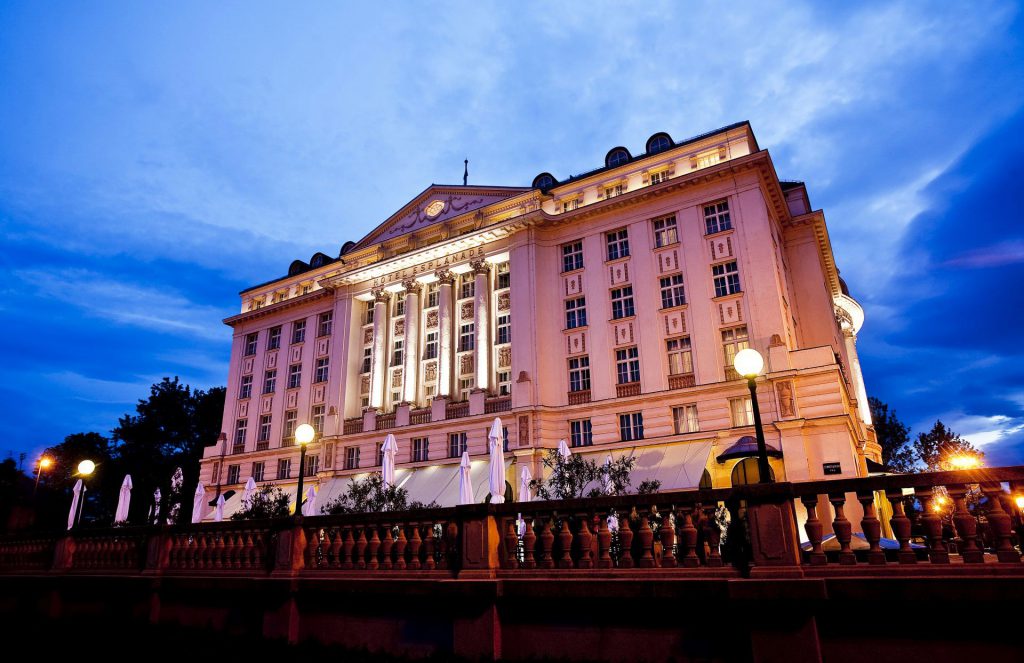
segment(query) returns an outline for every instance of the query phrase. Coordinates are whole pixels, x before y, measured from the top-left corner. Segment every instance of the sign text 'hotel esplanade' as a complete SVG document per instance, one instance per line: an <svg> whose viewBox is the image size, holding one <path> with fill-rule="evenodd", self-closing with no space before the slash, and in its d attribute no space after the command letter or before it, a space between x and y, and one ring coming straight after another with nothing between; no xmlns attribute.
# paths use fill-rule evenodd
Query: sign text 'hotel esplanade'
<svg viewBox="0 0 1024 663"><path fill-rule="evenodd" d="M392 283L398 282L440 269L452 266L470 259L483 257L485 253L483 245L455 252L449 255L437 258L378 277L372 279L371 284L372 289Z"/></svg>

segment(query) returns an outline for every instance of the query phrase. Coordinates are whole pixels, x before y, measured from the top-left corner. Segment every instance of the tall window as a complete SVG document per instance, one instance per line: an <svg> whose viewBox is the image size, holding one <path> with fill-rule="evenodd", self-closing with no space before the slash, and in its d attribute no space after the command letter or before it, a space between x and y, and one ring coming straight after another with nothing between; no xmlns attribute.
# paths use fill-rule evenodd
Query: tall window
<svg viewBox="0 0 1024 663"><path fill-rule="evenodd" d="M319 470L319 455L307 455L305 459L306 464L305 467L305 477L311 477L316 475Z"/></svg>
<svg viewBox="0 0 1024 663"><path fill-rule="evenodd" d="M247 434L247 419L237 419L234 438L233 453L243 453Z"/></svg>
<svg viewBox="0 0 1024 663"><path fill-rule="evenodd" d="M704 205L703 210L706 229L706 234L711 234L728 230L732 228L728 204L728 200L723 200L717 202Z"/></svg>
<svg viewBox="0 0 1024 663"><path fill-rule="evenodd" d="M728 370L733 368L734 359L736 354L740 351L749 347L749 339L746 325L727 329L721 331L722 337L725 365Z"/></svg>
<svg viewBox="0 0 1024 663"><path fill-rule="evenodd" d="M404 339L396 339L394 342L391 366L402 366L404 361Z"/></svg>
<svg viewBox="0 0 1024 663"><path fill-rule="evenodd" d="M253 377L252 375L246 375L241 377L240 389L239 392L239 399L247 399L251 396Z"/></svg>
<svg viewBox="0 0 1024 663"><path fill-rule="evenodd" d="M635 316L632 285L619 288L612 289L611 292L613 319Z"/></svg>
<svg viewBox="0 0 1024 663"><path fill-rule="evenodd" d="M360 448L355 446L345 448L345 469L359 469L359 456Z"/></svg>
<svg viewBox="0 0 1024 663"><path fill-rule="evenodd" d="M666 340L666 346L668 358L670 375L688 374L693 372L692 354L690 338L686 336Z"/></svg>
<svg viewBox="0 0 1024 663"><path fill-rule="evenodd" d="M737 263L735 260L728 262L712 266L713 277L716 297L737 293L741 291Z"/></svg>
<svg viewBox="0 0 1024 663"><path fill-rule="evenodd" d="M474 384L473 378L459 378L459 394L460 400L464 401L468 400L470 393L473 388Z"/></svg>
<svg viewBox="0 0 1024 663"><path fill-rule="evenodd" d="M318 324L317 333L318 337L326 336L331 334L332 330L333 316L333 311L322 312L318 317Z"/></svg>
<svg viewBox="0 0 1024 663"><path fill-rule="evenodd" d="M292 338L291 343L293 344L302 343L305 338L306 320L303 319L292 322Z"/></svg>
<svg viewBox="0 0 1024 663"><path fill-rule="evenodd" d="M569 372L569 389L573 392L589 390L591 388L590 381L589 355L580 357L573 357L568 360Z"/></svg>
<svg viewBox="0 0 1024 663"><path fill-rule="evenodd" d="M366 347L363 351L363 358L361 368L361 373L363 374L370 373L372 365L372 355L373 351L372 347Z"/></svg>
<svg viewBox="0 0 1024 663"><path fill-rule="evenodd" d="M240 483L240 465L229 465L227 475L227 484L235 484Z"/></svg>
<svg viewBox="0 0 1024 663"><path fill-rule="evenodd" d="M496 283L495 288L499 290L502 289L506 289L510 287L510 267L509 262L505 261L506 262L499 263L496 267Z"/></svg>
<svg viewBox="0 0 1024 663"><path fill-rule="evenodd" d="M322 405L316 405L311 408L311 423L317 434L322 434L324 429L325 406L321 404Z"/></svg>
<svg viewBox="0 0 1024 663"><path fill-rule="evenodd" d="M400 316L404 315L405 311L406 291L400 291L395 293L393 305L393 316Z"/></svg>
<svg viewBox="0 0 1024 663"><path fill-rule="evenodd" d="M367 301L366 304L366 308L364 314L364 324L368 325L373 323L374 317L375 301Z"/></svg>
<svg viewBox="0 0 1024 663"><path fill-rule="evenodd" d="M694 403L672 408L674 426L676 434L699 432L699 427L697 415L697 407Z"/></svg>
<svg viewBox="0 0 1024 663"><path fill-rule="evenodd" d="M426 332L424 348L424 359L435 359L438 355L438 332Z"/></svg>
<svg viewBox="0 0 1024 663"><path fill-rule="evenodd" d="M287 410L284 414L284 422L282 434L283 439L290 444L290 440L293 438L297 423L297 410Z"/></svg>
<svg viewBox="0 0 1024 663"><path fill-rule="evenodd" d="M667 246L678 242L677 226L675 216L671 216L653 220L653 226L655 238L655 244L656 248ZM652 183L654 183L652 175Z"/></svg>
<svg viewBox="0 0 1024 663"><path fill-rule="evenodd" d="M616 358L617 384L623 384L639 382L640 378L640 372L638 354L638 349L635 345L627 348L619 349L615 350Z"/></svg>
<svg viewBox="0 0 1024 663"><path fill-rule="evenodd" d="M621 229L606 234L607 248L607 260L613 260L629 256L629 250L628 233L627 229Z"/></svg>
<svg viewBox="0 0 1024 663"><path fill-rule="evenodd" d="M511 343L511 336L510 315L506 314L497 316L496 339L496 345Z"/></svg>
<svg viewBox="0 0 1024 663"><path fill-rule="evenodd" d="M280 325L269 328L267 350L274 350L280 347L282 331L282 327Z"/></svg>
<svg viewBox="0 0 1024 663"><path fill-rule="evenodd" d="M449 434L449 451L448 456L452 458L458 458L468 449L467 438L467 432L458 432Z"/></svg>
<svg viewBox="0 0 1024 663"><path fill-rule="evenodd" d="M569 422L570 432L570 445L573 447L578 447L593 446L591 419L572 420Z"/></svg>
<svg viewBox="0 0 1024 663"><path fill-rule="evenodd" d="M475 323L461 324L458 351L460 352L473 350L475 347Z"/></svg>
<svg viewBox="0 0 1024 663"><path fill-rule="evenodd" d="M730 409L733 427L741 427L753 425L753 415L752 402L749 396L730 399Z"/></svg>
<svg viewBox="0 0 1024 663"><path fill-rule="evenodd" d="M426 285L426 308L438 307L439 303L439 282L433 282Z"/></svg>
<svg viewBox="0 0 1024 663"><path fill-rule="evenodd" d="M270 439L271 433L272 415L262 415L260 418L258 436L258 442L267 443Z"/></svg>
<svg viewBox="0 0 1024 663"><path fill-rule="evenodd" d="M640 440L644 438L642 412L635 412L631 413L619 414L620 437L622 441L627 441Z"/></svg>
<svg viewBox="0 0 1024 663"><path fill-rule="evenodd" d="M291 459L279 459L277 466L277 479L280 480L290 478Z"/></svg>
<svg viewBox="0 0 1024 663"><path fill-rule="evenodd" d="M273 393L276 389L276 380L277 370L275 369L265 371L265 376L263 393L266 394Z"/></svg>
<svg viewBox="0 0 1024 663"><path fill-rule="evenodd" d="M461 274L460 278L459 299L465 299L474 297L475 293L475 275L471 272Z"/></svg>
<svg viewBox="0 0 1024 663"><path fill-rule="evenodd" d="M245 340L245 347L244 352L245 356L255 355L257 350L258 332L248 333Z"/></svg>
<svg viewBox="0 0 1024 663"><path fill-rule="evenodd" d="M511 371L500 371L497 373L498 393L501 396L506 396L511 394Z"/></svg>
<svg viewBox="0 0 1024 663"><path fill-rule="evenodd" d="M669 308L684 305L686 302L682 274L675 274L659 279L662 308Z"/></svg>
<svg viewBox="0 0 1024 663"><path fill-rule="evenodd" d="M413 438L412 443L412 462L421 462L429 460L429 439L425 437L421 438Z"/></svg>
<svg viewBox="0 0 1024 663"><path fill-rule="evenodd" d="M254 481L259 482L264 481L265 471L265 462L253 462L252 467L251 475Z"/></svg>
<svg viewBox="0 0 1024 663"><path fill-rule="evenodd" d="M579 327L587 326L586 305L585 295L576 298L565 300L566 329L571 329Z"/></svg>
<svg viewBox="0 0 1024 663"><path fill-rule="evenodd" d="M288 389L300 387L301 382L301 364L293 364L289 366Z"/></svg>
<svg viewBox="0 0 1024 663"><path fill-rule="evenodd" d="M327 357L317 358L316 363L314 381L318 383L327 381L329 372L329 358Z"/></svg>
<svg viewBox="0 0 1024 663"><path fill-rule="evenodd" d="M562 258L563 262L562 269L563 272L568 272L583 268L584 264L583 259L583 249L582 240L579 240L562 245Z"/></svg>

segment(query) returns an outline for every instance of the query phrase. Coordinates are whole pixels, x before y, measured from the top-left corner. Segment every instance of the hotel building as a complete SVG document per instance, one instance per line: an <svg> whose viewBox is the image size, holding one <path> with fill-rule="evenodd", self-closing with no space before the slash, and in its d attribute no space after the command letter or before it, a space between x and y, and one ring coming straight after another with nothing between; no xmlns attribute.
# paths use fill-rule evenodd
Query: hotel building
<svg viewBox="0 0 1024 663"><path fill-rule="evenodd" d="M453 505L458 497L458 462L468 449L478 501L487 495L487 431L496 416L505 426L508 489L516 500L522 465L539 477L544 452L565 438L576 453L636 456L633 485L656 478L665 490L756 481L756 460L751 458L752 410L747 384L730 368L736 351L753 346L766 358L757 393L775 478L788 481L864 476L879 458L855 345L864 314L838 275L822 210L813 210L804 183L779 180L768 152L759 147L749 124L744 121L679 143L663 132L650 137L641 155L616 146L597 170L561 179L542 172L529 187L432 185L357 242L345 242L336 258L322 253L292 263L286 275L241 292L241 312L225 320L234 332L221 440L205 452L200 474L211 498L227 492L236 506L247 478L293 490L300 470L317 490L320 505L341 493L351 477L380 469L380 445L393 432L399 445L396 482L409 490L409 499ZM301 469L293 431L306 421L319 431Z"/></svg>

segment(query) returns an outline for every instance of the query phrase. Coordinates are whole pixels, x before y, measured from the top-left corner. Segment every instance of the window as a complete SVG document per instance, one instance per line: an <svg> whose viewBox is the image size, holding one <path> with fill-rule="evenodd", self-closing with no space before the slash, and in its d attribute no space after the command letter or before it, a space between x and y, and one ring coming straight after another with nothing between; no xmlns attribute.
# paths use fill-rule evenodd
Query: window
<svg viewBox="0 0 1024 663"><path fill-rule="evenodd" d="M735 465L731 474L731 482L732 486L746 485L759 483L760 479L758 460L756 457L748 457L740 461ZM769 466L769 476L773 482L775 478L774 471Z"/></svg>
<svg viewBox="0 0 1024 663"><path fill-rule="evenodd" d="M292 323L292 337L291 344L303 343L305 336L306 320L298 320Z"/></svg>
<svg viewBox="0 0 1024 663"><path fill-rule="evenodd" d="M694 404L690 404L672 408L675 433L678 434L698 432L699 428L697 413L697 406Z"/></svg>
<svg viewBox="0 0 1024 663"><path fill-rule="evenodd" d="M583 268L584 264L583 259L583 249L582 240L573 242L562 245L562 258L563 262L562 269L563 272L568 272Z"/></svg>
<svg viewBox="0 0 1024 663"><path fill-rule="evenodd" d="M471 271L460 275L459 299L465 299L474 297L475 293L475 276Z"/></svg>
<svg viewBox="0 0 1024 663"><path fill-rule="evenodd" d="M359 469L359 456L360 448L355 446L345 448L345 469Z"/></svg>
<svg viewBox="0 0 1024 663"><path fill-rule="evenodd" d="M690 338L687 336L675 338L667 339L666 344L670 375L688 374L693 372L692 355Z"/></svg>
<svg viewBox="0 0 1024 663"><path fill-rule="evenodd" d="M414 438L412 441L412 462L421 462L429 460L429 438Z"/></svg>
<svg viewBox="0 0 1024 663"><path fill-rule="evenodd" d="M239 395L239 399L247 399L251 396L253 377L252 375L246 375L241 377L241 381Z"/></svg>
<svg viewBox="0 0 1024 663"><path fill-rule="evenodd" d="M435 396L436 392L436 385L430 384L425 385L425 394L426 398L431 399Z"/></svg>
<svg viewBox="0 0 1024 663"><path fill-rule="evenodd" d="M647 146L647 154L654 154L668 149L672 144L671 140L666 134L659 134L649 139Z"/></svg>
<svg viewBox="0 0 1024 663"><path fill-rule="evenodd" d="M438 332L427 332L426 334L424 348L424 359L435 359L438 355Z"/></svg>
<svg viewBox="0 0 1024 663"><path fill-rule="evenodd" d="M606 166L611 167L616 167L626 163L631 159L629 154L624 148L618 148L610 152L606 158Z"/></svg>
<svg viewBox="0 0 1024 663"><path fill-rule="evenodd" d="M372 362L372 355L373 351L372 347L366 347L363 351L363 357L361 369L361 374L366 374L371 372Z"/></svg>
<svg viewBox="0 0 1024 663"><path fill-rule="evenodd" d="M467 438L467 432L458 432L449 434L449 450L448 455L452 458L458 458L468 449Z"/></svg>
<svg viewBox="0 0 1024 663"><path fill-rule="evenodd" d="M565 301L566 328L571 329L587 326L586 307L585 295L571 299Z"/></svg>
<svg viewBox="0 0 1024 663"><path fill-rule="evenodd" d="M439 284L436 282L427 284L426 289L426 308L437 307L439 304Z"/></svg>
<svg viewBox="0 0 1024 663"><path fill-rule="evenodd" d="M498 264L496 268L496 289L506 289L510 287L510 267L509 262L506 261Z"/></svg>
<svg viewBox="0 0 1024 663"><path fill-rule="evenodd" d="M731 261L729 262L712 266L714 280L715 296L718 297L736 293L741 291L738 275L737 261Z"/></svg>
<svg viewBox="0 0 1024 663"><path fill-rule="evenodd" d="M402 366L404 361L404 339L397 339L394 341L391 366Z"/></svg>
<svg viewBox="0 0 1024 663"><path fill-rule="evenodd" d="M604 192L606 198L612 198L622 194L624 189L622 183L606 187L605 186Z"/></svg>
<svg viewBox="0 0 1024 663"><path fill-rule="evenodd" d="M464 401L468 400L470 392L473 388L474 384L473 378L460 378L459 383L459 391L460 399Z"/></svg>
<svg viewBox="0 0 1024 663"><path fill-rule="evenodd" d="M607 248L607 260L613 260L629 256L629 250L628 233L627 229L621 229L606 234Z"/></svg>
<svg viewBox="0 0 1024 663"><path fill-rule="evenodd" d="M590 377L589 356L581 356L568 359L569 373L569 387L572 392L590 390Z"/></svg>
<svg viewBox="0 0 1024 663"><path fill-rule="evenodd" d="M511 340L511 336L510 315L506 314L497 316L496 340L496 344L508 344Z"/></svg>
<svg viewBox="0 0 1024 663"><path fill-rule="evenodd" d="M317 434L322 434L324 427L325 405L316 405L311 408L311 423Z"/></svg>
<svg viewBox="0 0 1024 663"><path fill-rule="evenodd" d="M284 425L282 434L283 440L292 440L297 424L297 410L287 410L284 414Z"/></svg>
<svg viewBox="0 0 1024 663"><path fill-rule="evenodd" d="M255 355L257 350L258 332L254 332L246 335L244 352L245 356Z"/></svg>
<svg viewBox="0 0 1024 663"><path fill-rule="evenodd" d="M613 320L626 317L630 317L635 315L632 286L625 286L621 288L616 288L611 290Z"/></svg>
<svg viewBox="0 0 1024 663"><path fill-rule="evenodd" d="M590 419L582 419L578 420L572 420L569 422L570 432L570 445L573 447L579 447L592 446L593 442L592 437L592 427Z"/></svg>
<svg viewBox="0 0 1024 663"><path fill-rule="evenodd" d="M711 234L728 230L732 228L728 204L728 200L725 200L714 203L706 204L703 208L706 231L706 234Z"/></svg>
<svg viewBox="0 0 1024 663"><path fill-rule="evenodd" d="M655 239L655 244L656 248L667 246L678 242L678 238L676 220L674 216L669 216L659 219L654 219L653 224Z"/></svg>
<svg viewBox="0 0 1024 663"><path fill-rule="evenodd" d="M267 350L274 350L280 347L282 327L279 325L269 329L267 346Z"/></svg>
<svg viewBox="0 0 1024 663"><path fill-rule="evenodd" d="M329 372L329 358L327 357L317 358L315 370L314 382L318 383L327 381Z"/></svg>
<svg viewBox="0 0 1024 663"><path fill-rule="evenodd" d="M650 180L651 186L669 180L669 173L668 169L667 169L651 173L650 176Z"/></svg>
<svg viewBox="0 0 1024 663"><path fill-rule="evenodd" d="M458 350L459 352L470 351L475 348L475 323L461 324Z"/></svg>
<svg viewBox="0 0 1024 663"><path fill-rule="evenodd" d="M280 480L290 478L291 459L279 459L277 466L277 479Z"/></svg>
<svg viewBox="0 0 1024 663"><path fill-rule="evenodd" d="M366 304L366 308L364 314L364 324L367 325L374 323L374 315L375 301L367 301Z"/></svg>
<svg viewBox="0 0 1024 663"><path fill-rule="evenodd" d="M580 199L578 197L562 201L562 211L565 212L572 211L578 209L580 205Z"/></svg>
<svg viewBox="0 0 1024 663"><path fill-rule="evenodd" d="M262 415L260 418L258 434L258 442L269 442L271 434L272 415Z"/></svg>
<svg viewBox="0 0 1024 663"><path fill-rule="evenodd" d="M265 471L265 462L254 462L252 465L251 475L254 481L259 482L264 481Z"/></svg>
<svg viewBox="0 0 1024 663"><path fill-rule="evenodd" d="M319 470L319 455L308 455L305 459L305 477L311 477L316 475Z"/></svg>
<svg viewBox="0 0 1024 663"><path fill-rule="evenodd" d="M749 340L746 326L741 326L733 328L722 330L722 336L725 364L727 371L733 369L735 355L741 350L749 347Z"/></svg>
<svg viewBox="0 0 1024 663"><path fill-rule="evenodd" d="M299 387L301 382L301 364L293 364L289 366L288 389Z"/></svg>
<svg viewBox="0 0 1024 663"><path fill-rule="evenodd" d="M265 376L263 392L265 394L273 393L276 389L276 377L277 371L274 369L265 371Z"/></svg>
<svg viewBox="0 0 1024 663"><path fill-rule="evenodd" d="M240 465L229 465L227 475L227 484L235 484L240 483Z"/></svg>
<svg viewBox="0 0 1024 663"><path fill-rule="evenodd" d="M640 378L640 372L638 354L638 349L635 345L627 348L619 349L615 350L616 360L617 384L625 384L639 382Z"/></svg>
<svg viewBox="0 0 1024 663"><path fill-rule="evenodd" d="M741 427L753 425L753 417L752 402L749 396L734 398L730 399L730 409L733 427Z"/></svg>
<svg viewBox="0 0 1024 663"><path fill-rule="evenodd" d="M247 434L247 419L238 419L236 422L233 453L243 453Z"/></svg>
<svg viewBox="0 0 1024 663"><path fill-rule="evenodd" d="M511 394L511 371L499 371L497 374L498 388L498 392L500 396L506 396Z"/></svg>
<svg viewBox="0 0 1024 663"><path fill-rule="evenodd" d="M643 418L641 412L619 414L620 437L622 441L630 441L643 439Z"/></svg>
<svg viewBox="0 0 1024 663"><path fill-rule="evenodd" d="M328 311L320 314L318 317L318 324L317 333L318 337L327 336L332 333L333 313L334 312Z"/></svg>
<svg viewBox="0 0 1024 663"><path fill-rule="evenodd" d="M684 305L686 302L682 274L676 274L660 278L660 287L662 308L669 308Z"/></svg>
<svg viewBox="0 0 1024 663"><path fill-rule="evenodd" d="M393 407L393 410L397 410L397 407L400 402L402 402L401 394L401 390L396 390L391 392L391 403Z"/></svg>
<svg viewBox="0 0 1024 663"><path fill-rule="evenodd" d="M403 316L405 312L406 291L400 291L395 294L393 305L393 316Z"/></svg>
<svg viewBox="0 0 1024 663"><path fill-rule="evenodd" d="M301 294L305 295L312 291L312 285L308 284L304 284L301 288Z"/></svg>

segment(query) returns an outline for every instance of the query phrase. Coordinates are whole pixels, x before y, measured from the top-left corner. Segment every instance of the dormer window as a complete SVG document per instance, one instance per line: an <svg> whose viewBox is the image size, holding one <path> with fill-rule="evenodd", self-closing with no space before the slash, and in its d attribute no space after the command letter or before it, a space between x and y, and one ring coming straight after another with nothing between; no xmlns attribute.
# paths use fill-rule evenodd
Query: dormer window
<svg viewBox="0 0 1024 663"><path fill-rule="evenodd" d="M668 134L662 133L658 133L650 138L647 143L647 154L654 154L669 149L672 145L672 141Z"/></svg>
<svg viewBox="0 0 1024 663"><path fill-rule="evenodd" d="M556 181L553 176L548 173L542 173L535 178L532 185L535 188L545 192L554 187L557 182Z"/></svg>
<svg viewBox="0 0 1024 663"><path fill-rule="evenodd" d="M616 148L610 151L606 157L606 167L616 167L627 163L632 159L629 153L625 148Z"/></svg>

